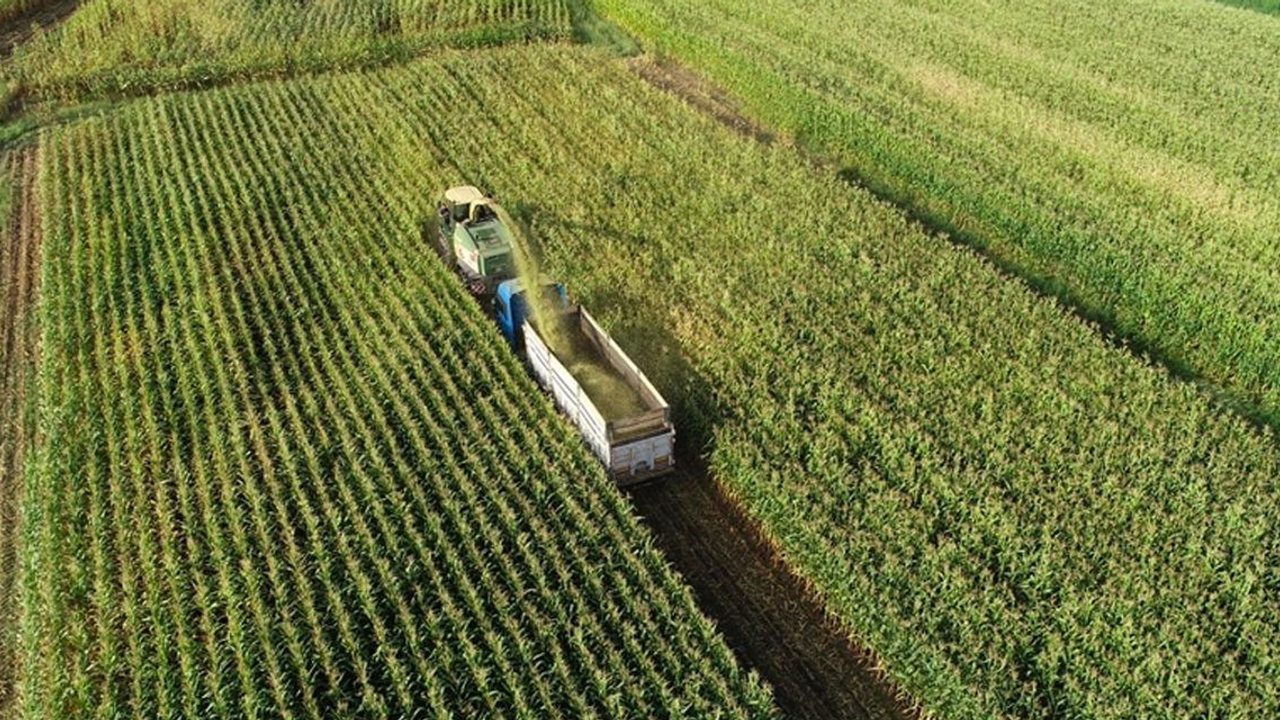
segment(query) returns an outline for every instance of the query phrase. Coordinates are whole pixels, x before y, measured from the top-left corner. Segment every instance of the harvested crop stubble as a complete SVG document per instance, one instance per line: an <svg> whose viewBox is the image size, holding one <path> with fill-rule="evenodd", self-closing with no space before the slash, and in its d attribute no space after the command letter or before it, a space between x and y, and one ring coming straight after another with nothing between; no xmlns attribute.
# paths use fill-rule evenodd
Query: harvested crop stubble
<svg viewBox="0 0 1280 720"><path fill-rule="evenodd" d="M800 3L660 0L599 0L594 7L649 43L703 73L741 100L751 114L844 164L854 176L932 224L961 235L1039 287L1109 325L1179 370L1220 386L1251 412L1280 427L1280 196L1280 72L1280 19L1197 0L1038 0L994 4L981 0L804 0Z"/></svg>
<svg viewBox="0 0 1280 720"><path fill-rule="evenodd" d="M581 331L576 319L569 316L561 316L552 319L546 339L551 350L578 382L607 420L617 420L636 416L647 409L640 395L621 377Z"/></svg>
<svg viewBox="0 0 1280 720"><path fill-rule="evenodd" d="M83 707L147 717L666 716L769 717L768 691L740 669L576 435L535 388L458 282L419 241L426 200L454 172L411 153L417 144L393 146L372 119L387 107L345 80L257 86L137 102L103 117L50 130L43 136L47 242L42 434L24 499L25 539L19 718L78 717ZM548 85L549 62L533 51L492 60L523 82ZM418 81L467 71L467 62L415 64Z"/></svg>

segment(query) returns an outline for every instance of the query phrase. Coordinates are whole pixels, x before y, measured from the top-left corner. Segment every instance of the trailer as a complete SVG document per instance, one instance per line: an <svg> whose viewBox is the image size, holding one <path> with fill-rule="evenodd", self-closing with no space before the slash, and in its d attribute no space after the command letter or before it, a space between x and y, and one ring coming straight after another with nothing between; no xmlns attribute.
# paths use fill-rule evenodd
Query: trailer
<svg viewBox="0 0 1280 720"><path fill-rule="evenodd" d="M583 307L568 304L563 286L545 281L537 290L552 316L539 319L531 310L522 281L514 278L499 285L494 305L500 330L527 363L534 377L581 433L589 447L620 486L628 486L674 472L675 433L668 404L644 374ZM539 328L539 323L555 324L554 328Z"/></svg>

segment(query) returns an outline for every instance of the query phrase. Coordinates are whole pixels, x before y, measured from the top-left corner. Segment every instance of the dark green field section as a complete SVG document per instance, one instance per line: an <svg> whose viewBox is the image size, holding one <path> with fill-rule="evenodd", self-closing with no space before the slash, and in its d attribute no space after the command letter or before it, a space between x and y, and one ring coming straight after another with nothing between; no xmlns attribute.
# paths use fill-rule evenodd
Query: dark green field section
<svg viewBox="0 0 1280 720"><path fill-rule="evenodd" d="M770 717L768 692L740 668L580 440L533 384L470 297L422 240L421 224L437 186L458 174L395 129L394 79L417 82L467 73L474 65L460 57L394 74L256 87L146 101L41 135L41 182L46 237L39 443L25 482L17 718L142 717ZM543 87L565 63L585 73L583 59L533 51L479 60L490 95L508 82Z"/></svg>
<svg viewBox="0 0 1280 720"><path fill-rule="evenodd" d="M1216 3L1173 0L990 3L979 0L878 0L739 3L732 0L598 0L596 8L655 50L670 54L725 88L751 115L845 167L845 176L902 207L928 226L974 246L1044 293L1053 295L1189 379L1208 380L1249 415L1280 426L1280 273L1275 238L1280 235L1280 92L1280 19L1230 9Z"/></svg>

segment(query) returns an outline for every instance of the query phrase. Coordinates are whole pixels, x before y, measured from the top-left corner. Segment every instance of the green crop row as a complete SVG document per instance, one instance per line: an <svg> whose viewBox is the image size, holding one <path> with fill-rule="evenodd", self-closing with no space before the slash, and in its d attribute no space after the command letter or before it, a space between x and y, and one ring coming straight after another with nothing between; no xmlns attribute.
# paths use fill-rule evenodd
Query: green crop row
<svg viewBox="0 0 1280 720"><path fill-rule="evenodd" d="M90 0L60 27L20 48L7 72L11 83L41 98L76 99L208 86L235 79L377 65L406 60L437 48L499 45L504 43L568 38L572 23L569 0L308 0Z"/></svg>
<svg viewBox="0 0 1280 720"><path fill-rule="evenodd" d="M598 9L657 49L669 53L722 85L760 119L847 166L848 173L936 228L961 236L1037 286L1158 355L1181 374L1208 379L1253 413L1280 425L1280 277L1276 272L1280 214L1280 79L1273 62L1280 44L1280 21L1200 1L1142 0L1131 2L1037 0L993 6L981 0L764 2L747 5L730 0L599 0Z"/></svg>
<svg viewBox="0 0 1280 720"><path fill-rule="evenodd" d="M461 81L436 83L438 63L309 82L320 97L363 97L360 107L330 104L327 112L358 129L337 127L331 142L355 132L367 140L350 160L386 187L422 187L422 168L441 169L435 185L465 179L495 190L543 253L543 265L602 320L675 406L683 444L711 448L714 468L789 559L917 700L940 717L1269 717L1280 711L1280 604L1272 590L1280 569L1274 538L1280 535L1280 455L1273 436L1257 432L1183 382L1121 350L1053 301L1042 300L974 255L924 233L874 198L815 168L784 144L766 147L724 129L598 55L583 50L511 50L445 63ZM483 114L439 112L449 102L485 107Z"/></svg>
<svg viewBox="0 0 1280 720"><path fill-rule="evenodd" d="M421 229L437 190L458 173L415 153L428 140L383 134L392 107L358 78L257 86L139 101L106 116L46 131L41 135L45 241L40 446L25 480L19 717L733 717L768 717L772 712L768 692L737 664L569 425L560 420L476 305L423 241ZM485 64L514 80L485 80L486 94L499 98L505 84L554 85L555 62L530 51ZM415 64L415 80L461 92L468 61Z"/></svg>

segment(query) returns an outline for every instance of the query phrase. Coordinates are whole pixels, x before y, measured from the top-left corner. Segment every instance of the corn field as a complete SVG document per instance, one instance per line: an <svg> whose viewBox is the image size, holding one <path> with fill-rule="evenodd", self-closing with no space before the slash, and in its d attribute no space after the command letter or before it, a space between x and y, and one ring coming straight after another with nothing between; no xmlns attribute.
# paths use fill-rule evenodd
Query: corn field
<svg viewBox="0 0 1280 720"><path fill-rule="evenodd" d="M1081 309L1186 375L1211 381L1249 411L1280 427L1280 299L1275 238L1280 234L1280 75L1273 70L1280 48L1280 20L1200 0L1138 0L1131 2L1038 0L993 6L981 0L902 2L813 0L802 3L739 3L732 0L600 0L596 8L648 42L699 69L743 101L752 114L846 166L849 174L928 223L984 250L1043 291Z"/></svg>
<svg viewBox="0 0 1280 720"><path fill-rule="evenodd" d="M251 76L270 76L336 68L372 66L407 59L438 48L495 45L511 42L568 38L572 24L570 0L306 0L88 0L67 23L20 49L7 73L11 83L39 97L70 99L206 86Z"/></svg>
<svg viewBox="0 0 1280 720"><path fill-rule="evenodd" d="M526 99L509 123L501 118L465 134L525 149L528 161L485 152L483 143L455 162L482 169L501 196L527 197L544 252L544 268L574 288L682 412L681 433L713 441L712 468L741 498L783 551L914 698L938 717L1271 717L1280 714L1280 602L1273 591L1280 572L1280 457L1274 433L1260 433L1201 393L1119 349L1053 302L1038 298L976 257L908 225L897 213L806 164L784 145L766 149L620 82L580 82ZM464 135L461 125L432 134L449 139Z"/></svg>
<svg viewBox="0 0 1280 720"><path fill-rule="evenodd" d="M730 132L596 53L566 49L507 50L307 83L309 108L331 120L323 141L355 146L345 161L373 175L372 187L446 187L462 177L496 192L542 252L543 269L572 288L673 403L684 444L712 444L713 467L833 609L882 659L896 680L937 717L1268 717L1280 710L1280 639L1275 618L1280 460L1273 433L1259 433L1190 385L1118 348L1054 302L1037 297L974 255L921 232L890 208L811 165L783 143L769 147ZM484 115L440 113L440 106L484 102Z"/></svg>
<svg viewBox="0 0 1280 720"><path fill-rule="evenodd" d="M247 87L137 102L110 114L42 132L41 176L46 250L38 449L25 480L18 717L593 717L769 717L769 692L739 667L579 439L534 386L483 314L421 238L436 190L463 171L423 155L407 135L387 132L402 106L389 97L405 89L360 76ZM499 70L529 88L544 83L563 56L524 51L481 63L490 95L497 95ZM461 77L473 66L459 58L416 64L403 80Z"/></svg>
<svg viewBox="0 0 1280 720"><path fill-rule="evenodd" d="M541 252L543 267L594 312L676 407L683 444L709 449L714 468L782 552L912 696L937 717L1269 717L1280 714L1279 454L1274 433L1255 430L1195 387L1111 344L1093 327L794 152L734 134L598 51L553 45L443 54L397 67L141 100L40 134L45 238L39 438L23 492L19 717L129 714L247 717L270 715L769 716L769 695L731 656L571 430L557 416L421 236L439 190L465 181L496 192ZM705 21L663 41L691 57L714 59L770 34L722 15L713 22L738 31L723 43L697 40ZM772 86L802 114L816 107L815 89L795 81ZM658 16L635 8L625 24L650 28ZM772 27L781 34L814 15L798 12ZM708 72L754 81L708 59ZM1184 153L1242 153L1190 143ZM1164 277L1154 260L1134 282ZM795 128L756 96L772 123ZM787 45L770 62L806 56ZM1237 285L1204 302L1232 303ZM733 12L715 0L696 12Z"/></svg>

